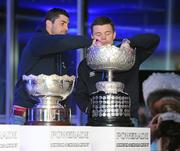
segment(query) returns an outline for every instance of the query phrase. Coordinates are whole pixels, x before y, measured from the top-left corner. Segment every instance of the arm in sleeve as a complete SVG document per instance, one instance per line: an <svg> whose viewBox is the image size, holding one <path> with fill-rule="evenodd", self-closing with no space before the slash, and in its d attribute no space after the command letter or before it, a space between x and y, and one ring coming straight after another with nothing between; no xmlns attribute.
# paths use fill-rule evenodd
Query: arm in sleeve
<svg viewBox="0 0 180 151"><path fill-rule="evenodd" d="M10 115L9 122L9 124L15 124L20 125L24 125L26 120L23 116L13 115L14 114Z"/></svg>
<svg viewBox="0 0 180 151"><path fill-rule="evenodd" d="M89 96L87 87L85 81L84 83L83 69L81 65L81 63L78 68L78 77L76 85L76 100L77 104L82 112L85 112L86 114L90 114L89 113L91 109L90 97Z"/></svg>
<svg viewBox="0 0 180 151"><path fill-rule="evenodd" d="M138 55L140 56L141 62L142 62L146 59L151 55L158 45L160 41L160 37L156 34L147 33L145 34L140 34L135 36L131 38L127 38L130 40L130 45L132 48L136 48L137 54Z"/></svg>
<svg viewBox="0 0 180 151"><path fill-rule="evenodd" d="M69 50L73 50L75 49L88 47L91 45L91 41L88 37L84 36L79 36L61 35L54 35L36 34L38 35L34 36L28 44L28 46L31 52L34 56L39 56L51 54L57 53Z"/></svg>

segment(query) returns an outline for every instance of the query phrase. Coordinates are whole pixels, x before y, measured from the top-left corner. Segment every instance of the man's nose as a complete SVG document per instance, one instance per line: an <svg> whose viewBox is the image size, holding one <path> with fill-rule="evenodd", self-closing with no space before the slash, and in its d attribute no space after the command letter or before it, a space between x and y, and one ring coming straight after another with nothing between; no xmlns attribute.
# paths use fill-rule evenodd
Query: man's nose
<svg viewBox="0 0 180 151"><path fill-rule="evenodd" d="M68 25L65 25L65 30L68 31Z"/></svg>
<svg viewBox="0 0 180 151"><path fill-rule="evenodd" d="M106 39L106 35L102 35L101 37L102 39Z"/></svg>

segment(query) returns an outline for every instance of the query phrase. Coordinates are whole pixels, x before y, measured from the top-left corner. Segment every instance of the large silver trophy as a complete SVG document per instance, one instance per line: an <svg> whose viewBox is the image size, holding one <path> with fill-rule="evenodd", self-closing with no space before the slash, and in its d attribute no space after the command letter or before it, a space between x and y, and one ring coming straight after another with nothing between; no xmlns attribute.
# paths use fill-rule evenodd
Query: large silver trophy
<svg viewBox="0 0 180 151"><path fill-rule="evenodd" d="M33 75L23 75L23 80L27 81L26 82L26 88L28 93L32 98L38 102L33 108L28 109L28 116L27 125L70 125L71 114L71 110L62 104L62 101L66 99L71 93L74 87L75 80L75 76L71 76L63 75L65 76L51 75L44 75L42 74L37 76Z"/></svg>
<svg viewBox="0 0 180 151"><path fill-rule="evenodd" d="M125 40L124 40L122 45L120 46L122 47L117 47L113 45L106 45L98 47L98 46L93 45L88 49L87 56L87 62L88 66L94 70L102 71L105 70L108 74L108 80L106 81L100 81L96 83L96 87L97 91L91 94L91 100L92 106L88 125L105 126L133 126L130 119L130 107L131 103L129 95L123 91L124 87L124 83L120 82L113 81L113 71L126 71L130 69L131 69L135 62L135 50L132 49L125 46L129 46Z"/></svg>

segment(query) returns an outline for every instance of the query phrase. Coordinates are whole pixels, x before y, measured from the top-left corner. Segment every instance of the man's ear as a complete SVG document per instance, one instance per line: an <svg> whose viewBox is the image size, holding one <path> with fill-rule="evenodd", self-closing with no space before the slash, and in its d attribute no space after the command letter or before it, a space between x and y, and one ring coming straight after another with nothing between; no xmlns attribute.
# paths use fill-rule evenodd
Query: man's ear
<svg viewBox="0 0 180 151"><path fill-rule="evenodd" d="M91 37L93 40L93 35L91 33Z"/></svg>
<svg viewBox="0 0 180 151"><path fill-rule="evenodd" d="M46 20L46 29L49 34L50 34L52 26L52 22L50 20Z"/></svg>
<svg viewBox="0 0 180 151"><path fill-rule="evenodd" d="M113 35L113 41L116 37L116 32L114 32Z"/></svg>

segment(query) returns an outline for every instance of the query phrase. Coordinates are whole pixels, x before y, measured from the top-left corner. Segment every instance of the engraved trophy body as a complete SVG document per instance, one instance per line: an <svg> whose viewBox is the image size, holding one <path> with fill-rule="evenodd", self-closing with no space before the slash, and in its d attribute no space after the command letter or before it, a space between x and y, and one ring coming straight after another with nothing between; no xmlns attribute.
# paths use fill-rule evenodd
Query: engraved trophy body
<svg viewBox="0 0 180 151"><path fill-rule="evenodd" d="M71 110L64 105L63 106L62 101L66 99L71 93L74 87L75 80L75 76L71 76L63 75L65 76L51 75L44 75L42 74L37 76L33 75L23 75L23 80L26 81L26 87L27 91L31 98L37 101L38 103L32 108L28 109L28 114L27 125L70 125L71 115Z"/></svg>
<svg viewBox="0 0 180 151"><path fill-rule="evenodd" d="M123 91L125 85L121 82L113 81L113 71L126 71L130 69L131 69L135 62L135 50L131 51L127 51L124 47L120 47L120 48L113 45L106 45L98 47L96 46L92 46L88 49L87 56L87 62L88 66L94 70L98 70L101 71L105 70L108 74L108 81L100 81L96 83L96 89L98 90L90 95L91 99L91 102L92 106L88 125L103 126L133 126L130 119L130 107L131 103L129 95Z"/></svg>

